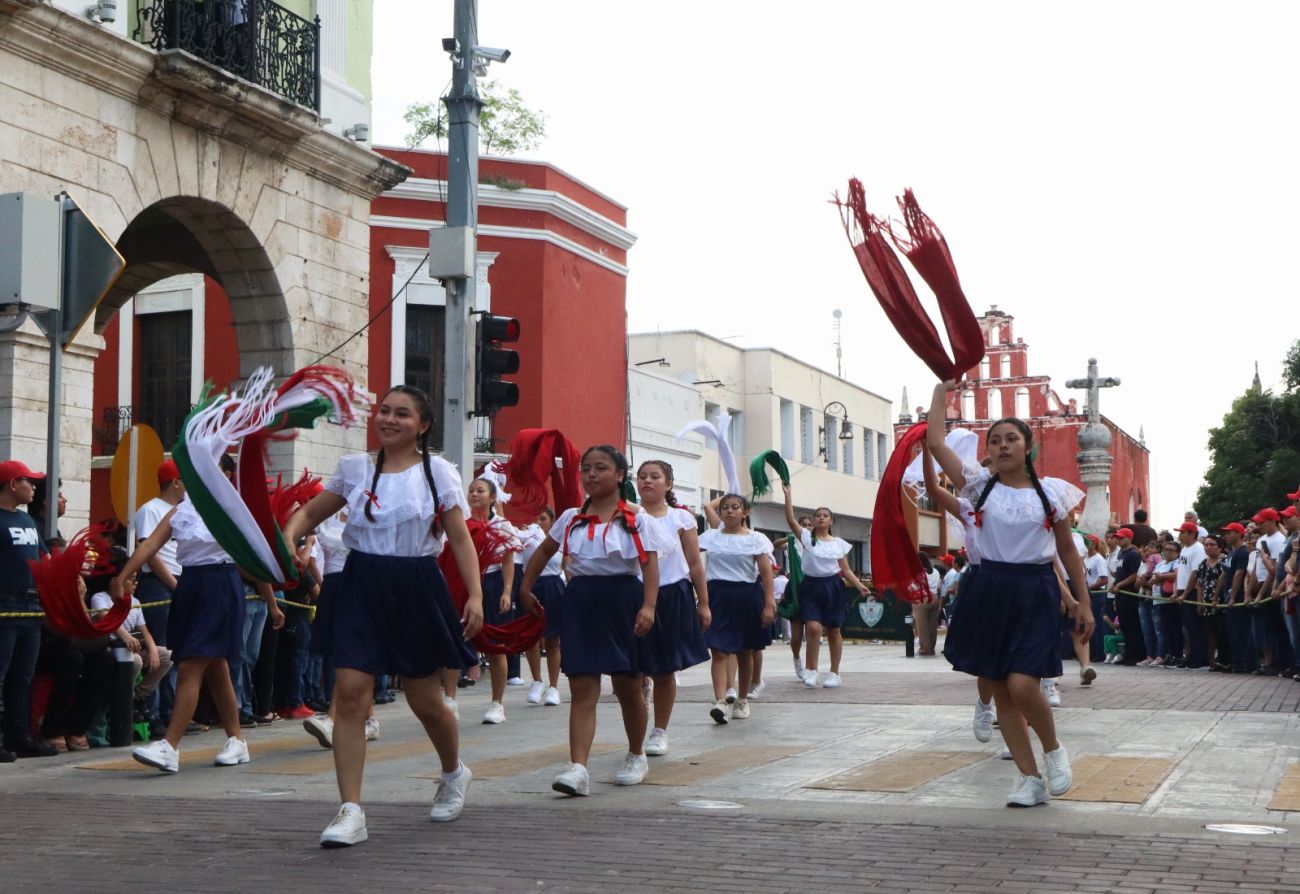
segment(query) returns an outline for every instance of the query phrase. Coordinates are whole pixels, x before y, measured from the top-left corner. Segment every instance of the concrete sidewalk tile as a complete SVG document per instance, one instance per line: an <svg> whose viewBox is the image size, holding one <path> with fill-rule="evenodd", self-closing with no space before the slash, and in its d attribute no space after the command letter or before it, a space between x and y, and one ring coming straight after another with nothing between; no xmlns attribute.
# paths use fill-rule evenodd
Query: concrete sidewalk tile
<svg viewBox="0 0 1300 894"><path fill-rule="evenodd" d="M1174 768L1176 761L1168 758L1134 757L1099 755L1092 755L1073 760L1074 784L1068 793L1057 797L1061 800L1111 802L1141 804L1155 791Z"/></svg>
<svg viewBox="0 0 1300 894"><path fill-rule="evenodd" d="M904 751L886 756L849 771L831 776L807 787L834 791L845 790L851 791L906 792L954 771L989 758L989 752L965 751L946 752L934 751Z"/></svg>
<svg viewBox="0 0 1300 894"><path fill-rule="evenodd" d="M759 745L736 744L691 755L679 760L653 760L643 784L664 785L691 785L741 770L768 763L802 753L805 749L797 747L775 747Z"/></svg>
<svg viewBox="0 0 1300 894"><path fill-rule="evenodd" d="M569 762L569 746L565 745L516 753L509 756L466 761L477 780L499 779L536 771ZM594 743L590 752L593 756L626 750L626 744L610 743ZM434 770L413 774L413 778L440 778L440 770Z"/></svg>

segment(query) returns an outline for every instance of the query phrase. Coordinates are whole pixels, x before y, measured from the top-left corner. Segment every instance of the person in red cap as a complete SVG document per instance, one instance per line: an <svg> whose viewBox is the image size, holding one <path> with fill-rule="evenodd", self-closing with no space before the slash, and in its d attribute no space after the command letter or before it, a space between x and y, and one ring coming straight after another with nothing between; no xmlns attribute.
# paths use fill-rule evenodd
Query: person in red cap
<svg viewBox="0 0 1300 894"><path fill-rule="evenodd" d="M1257 544L1256 572L1259 583L1254 598L1259 604L1257 618L1264 630L1260 640L1273 646L1266 658L1264 667L1260 668L1261 674L1271 671L1292 677L1295 672L1291 666L1295 664L1291 638L1284 620L1283 602L1272 599L1275 589L1280 587L1285 575L1285 560L1281 557L1287 544L1287 537L1281 529L1281 514L1275 509L1267 507L1258 511L1251 520L1257 524L1260 535Z"/></svg>
<svg viewBox="0 0 1300 894"><path fill-rule="evenodd" d="M24 509L34 498L36 482L44 478L43 474L32 470L17 459L0 463L0 612L40 612L41 607L28 563L46 551L37 524ZM42 627L39 618L0 618L0 676L4 681L3 746L0 750L0 763L13 761L16 757L53 756L57 750L33 738L30 731L29 700L40 648Z"/></svg>
<svg viewBox="0 0 1300 894"><path fill-rule="evenodd" d="M1246 579L1252 551L1246 542L1247 530L1240 522L1232 522L1220 528L1227 545L1229 567L1224 575L1220 602L1226 606L1244 604L1247 600ZM1226 611L1225 616L1230 651L1228 663L1232 673L1247 673L1254 669L1254 651L1251 641L1251 615L1243 609Z"/></svg>
<svg viewBox="0 0 1300 894"><path fill-rule="evenodd" d="M1194 517L1185 521L1178 529L1178 538L1180 549L1175 579L1175 601L1179 607L1179 618L1183 633L1183 650L1174 652L1175 666L1196 669L1206 666L1206 645L1203 626L1193 605L1186 604L1187 592L1193 575L1207 558L1206 550L1201 542L1204 530L1195 519L1193 513L1187 513Z"/></svg>
<svg viewBox="0 0 1300 894"><path fill-rule="evenodd" d="M152 607L142 609L145 624L152 633L158 646L167 647L167 631L172 595L178 585L181 569L176 557L176 542L171 538L149 561L138 577L136 595L141 603ZM168 458L158 467L157 476L160 494L139 507L132 519L136 546L148 539L167 515L172 512L185 496L185 487L176 463ZM175 697L175 673L169 673L157 688L158 712L164 723L170 720Z"/></svg>

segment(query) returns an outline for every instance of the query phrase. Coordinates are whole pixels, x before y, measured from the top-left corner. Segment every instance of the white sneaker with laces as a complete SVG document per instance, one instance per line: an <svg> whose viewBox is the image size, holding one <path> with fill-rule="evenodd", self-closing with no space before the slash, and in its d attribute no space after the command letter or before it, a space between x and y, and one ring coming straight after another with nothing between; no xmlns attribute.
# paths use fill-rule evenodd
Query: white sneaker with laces
<svg viewBox="0 0 1300 894"><path fill-rule="evenodd" d="M543 706L559 706L561 703L560 693L556 687L547 687L543 697Z"/></svg>
<svg viewBox="0 0 1300 894"><path fill-rule="evenodd" d="M842 680L839 674L834 672L829 672L826 676L822 683L823 688L839 688L842 684Z"/></svg>
<svg viewBox="0 0 1300 894"><path fill-rule="evenodd" d="M752 699L759 698L766 687L766 681L761 681L750 688L747 698Z"/></svg>
<svg viewBox="0 0 1300 894"><path fill-rule="evenodd" d="M614 779L616 785L627 786L639 784L644 780L648 770L648 761L644 754L633 754L629 752Z"/></svg>
<svg viewBox="0 0 1300 894"><path fill-rule="evenodd" d="M214 766L232 766L249 762L250 757L246 741L233 736L228 738L225 744L214 758Z"/></svg>
<svg viewBox="0 0 1300 894"><path fill-rule="evenodd" d="M509 677L506 684L508 686L521 686L525 685L525 681L520 677Z"/></svg>
<svg viewBox="0 0 1300 894"><path fill-rule="evenodd" d="M802 681L804 668L798 655L793 655L793 661L794 671L796 678Z"/></svg>
<svg viewBox="0 0 1300 894"><path fill-rule="evenodd" d="M668 738L666 730L655 728L650 734L645 744L644 750L646 755L659 756L666 754L668 750Z"/></svg>
<svg viewBox="0 0 1300 894"><path fill-rule="evenodd" d="M541 703L545 687L541 681L535 681L531 684L526 701L530 704L537 705Z"/></svg>
<svg viewBox="0 0 1300 894"><path fill-rule="evenodd" d="M802 671L801 679L805 688L816 688L818 681L818 671L810 669L806 669Z"/></svg>
<svg viewBox="0 0 1300 894"><path fill-rule="evenodd" d="M977 700L973 724L973 733L978 742L989 742L992 736L994 713L992 705L983 703Z"/></svg>
<svg viewBox="0 0 1300 894"><path fill-rule="evenodd" d="M750 711L747 699L739 699L732 705L731 720L742 720L749 719L750 715Z"/></svg>
<svg viewBox="0 0 1300 894"><path fill-rule="evenodd" d="M717 724L724 724L728 723L727 712L728 705L725 699L717 701L710 711L710 716Z"/></svg>
<svg viewBox="0 0 1300 894"><path fill-rule="evenodd" d="M569 768L557 775L552 785L552 790L571 796L587 796L589 792L589 775L585 766L576 763L570 764Z"/></svg>
<svg viewBox="0 0 1300 894"><path fill-rule="evenodd" d="M367 718L365 725L365 737L366 741L374 741L378 739L380 727L377 718L372 716Z"/></svg>
<svg viewBox="0 0 1300 894"><path fill-rule="evenodd" d="M179 771L179 752L164 738L132 750L132 756L137 762L154 767L164 772L175 773Z"/></svg>
<svg viewBox="0 0 1300 894"><path fill-rule="evenodd" d="M734 688L727 688L725 695L725 700L727 704L732 704L736 701L737 693Z"/></svg>
<svg viewBox="0 0 1300 894"><path fill-rule="evenodd" d="M1061 707L1061 697L1054 679L1044 679L1040 681L1041 689L1050 707Z"/></svg>
<svg viewBox="0 0 1300 894"><path fill-rule="evenodd" d="M1048 802L1050 798L1041 777L1034 777L1018 774L1016 782L1006 799L1007 806L1016 807L1030 807Z"/></svg>
<svg viewBox="0 0 1300 894"><path fill-rule="evenodd" d="M448 697L444 693L444 703L452 712L455 718L459 720L458 700Z"/></svg>
<svg viewBox="0 0 1300 894"><path fill-rule="evenodd" d="M503 704L497 701L491 701L489 706L483 717L482 724L497 724L504 723L506 720Z"/></svg>
<svg viewBox="0 0 1300 894"><path fill-rule="evenodd" d="M318 741L323 748L332 748L333 720L327 715L317 715L303 720L303 728Z"/></svg>
<svg viewBox="0 0 1300 894"><path fill-rule="evenodd" d="M321 847L326 848L346 847L366 841L368 837L364 812L359 809L349 810L342 806L336 816L321 834L319 842Z"/></svg>
<svg viewBox="0 0 1300 894"><path fill-rule="evenodd" d="M1068 755L1064 746L1058 743L1058 748L1051 752L1044 752L1044 761L1045 767L1044 774L1048 792L1053 796L1059 796L1065 794L1071 788L1073 777Z"/></svg>
<svg viewBox="0 0 1300 894"><path fill-rule="evenodd" d="M1081 685L1086 686L1090 686L1097 676L1097 671L1091 666L1080 669L1080 675Z"/></svg>
<svg viewBox="0 0 1300 894"><path fill-rule="evenodd" d="M472 774L469 768L462 763L459 768L459 773L452 779L440 777L433 805L430 812L430 818L437 822L447 822L456 819L462 812L467 791L472 780Z"/></svg>

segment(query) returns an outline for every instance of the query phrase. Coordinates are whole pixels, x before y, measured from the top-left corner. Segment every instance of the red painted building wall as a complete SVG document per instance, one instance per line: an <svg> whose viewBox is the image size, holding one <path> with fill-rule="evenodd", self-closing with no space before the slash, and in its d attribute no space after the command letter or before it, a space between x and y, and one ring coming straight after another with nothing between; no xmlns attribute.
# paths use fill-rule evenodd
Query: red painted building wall
<svg viewBox="0 0 1300 894"><path fill-rule="evenodd" d="M994 308L979 319L986 336L987 364L972 371L957 390L950 395L947 410L947 425L972 430L983 439L994 420L1008 416L1018 416L1028 423L1040 448L1036 466L1039 475L1069 480L1084 490L1075 458L1078 451L1077 434L1088 421L1073 399L1062 401L1051 386L1050 377L1029 375L1028 346L1013 334L1013 317ZM1112 521L1131 521L1134 509L1145 508L1150 512L1149 449L1102 414L1101 421L1112 434L1111 451L1110 513ZM990 413L991 394L996 391L1001 403L1000 411ZM900 421L895 427L896 442L910 425ZM1002 356L1009 357L1009 375L1003 376ZM1023 388L1024 393L1018 410L1016 396ZM1022 405L1027 398L1028 413Z"/></svg>

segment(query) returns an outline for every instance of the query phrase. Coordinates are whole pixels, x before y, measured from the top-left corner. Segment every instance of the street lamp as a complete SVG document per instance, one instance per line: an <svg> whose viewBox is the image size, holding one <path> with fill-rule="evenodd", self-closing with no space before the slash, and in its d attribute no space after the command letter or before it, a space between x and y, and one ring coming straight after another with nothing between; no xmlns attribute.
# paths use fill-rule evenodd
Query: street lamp
<svg viewBox="0 0 1300 894"><path fill-rule="evenodd" d="M853 439L852 425L849 419L847 408L840 401L832 401L823 408L823 417L828 416L834 407L842 414L837 440L845 441ZM818 433L821 444L820 454L824 460L828 460L830 451L829 434L824 426L819 426Z"/></svg>

